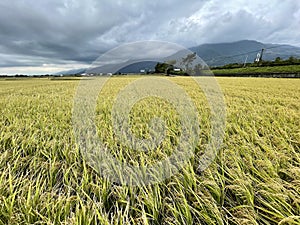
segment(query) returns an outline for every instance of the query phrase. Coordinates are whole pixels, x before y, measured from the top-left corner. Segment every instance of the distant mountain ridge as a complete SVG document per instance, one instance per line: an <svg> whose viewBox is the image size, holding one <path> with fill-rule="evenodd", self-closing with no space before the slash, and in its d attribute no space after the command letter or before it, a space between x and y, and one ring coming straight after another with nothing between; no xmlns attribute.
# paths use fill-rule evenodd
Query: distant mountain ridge
<svg viewBox="0 0 300 225"><path fill-rule="evenodd" d="M190 48L191 51L195 52L210 66L216 66L223 65L231 63L253 62L256 57L257 53L264 49L263 60L273 60L277 57L281 57L282 59L286 59L292 56L296 57L300 57L300 48L293 46L289 45L269 44L265 44L257 41L249 40L244 40L236 42L228 43L205 44Z"/></svg>
<svg viewBox="0 0 300 225"><path fill-rule="evenodd" d="M210 66L221 66L226 64L235 63L253 62L256 57L257 53L264 49L263 60L275 60L276 57L281 57L282 59L286 59L292 56L300 58L300 47L296 47L291 45L269 44L265 44L257 41L251 40L240 40L242 41L223 43L204 44L189 48L192 52L196 52L199 57L203 60ZM135 63L124 68L119 71L127 73L139 73L143 69L154 69L156 62L141 62L139 63ZM80 69L60 72L55 74L77 74L84 73L87 68Z"/></svg>

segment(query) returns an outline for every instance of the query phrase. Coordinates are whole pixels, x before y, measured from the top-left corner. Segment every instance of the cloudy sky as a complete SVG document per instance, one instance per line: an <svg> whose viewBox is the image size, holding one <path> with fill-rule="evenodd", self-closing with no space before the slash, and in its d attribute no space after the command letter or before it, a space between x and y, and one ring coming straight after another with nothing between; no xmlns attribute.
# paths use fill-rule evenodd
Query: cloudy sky
<svg viewBox="0 0 300 225"><path fill-rule="evenodd" d="M45 0L41 1L31 0L0 0L0 74L34 74L51 73L69 69L86 67L105 51L122 44L135 41L154 40L167 41L190 47L205 43L230 42L245 39L256 40L267 43L290 44L300 46L300 0L294 0L208 0L114 0Z"/></svg>

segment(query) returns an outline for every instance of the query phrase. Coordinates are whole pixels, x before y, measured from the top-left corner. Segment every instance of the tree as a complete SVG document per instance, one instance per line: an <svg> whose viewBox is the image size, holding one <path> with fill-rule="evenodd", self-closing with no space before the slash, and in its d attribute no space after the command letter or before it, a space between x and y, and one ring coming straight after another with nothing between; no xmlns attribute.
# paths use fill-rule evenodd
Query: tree
<svg viewBox="0 0 300 225"><path fill-rule="evenodd" d="M292 64L295 63L296 63L297 59L295 57L291 56L290 56L288 60L288 62Z"/></svg>
<svg viewBox="0 0 300 225"><path fill-rule="evenodd" d="M192 74L198 76L199 76L200 74L201 76L204 68L203 65L201 65L200 63L196 65L194 69L194 73L196 74Z"/></svg>
<svg viewBox="0 0 300 225"><path fill-rule="evenodd" d="M279 63L283 60L279 57L276 57L275 62L275 63Z"/></svg>
<svg viewBox="0 0 300 225"><path fill-rule="evenodd" d="M168 66L168 64L164 63L160 63L158 62L155 67L155 72L158 73L165 73L165 71Z"/></svg>
<svg viewBox="0 0 300 225"><path fill-rule="evenodd" d="M192 54L188 54L186 57L182 58L182 60L180 64L183 66L184 66L185 70L186 73L190 73L191 71L190 72L190 67L195 59L196 59L196 55L197 57L196 53L190 53Z"/></svg>
<svg viewBox="0 0 300 225"><path fill-rule="evenodd" d="M170 71L173 70L174 66L167 63L157 63L155 67L155 73L161 73L170 74Z"/></svg>
<svg viewBox="0 0 300 225"><path fill-rule="evenodd" d="M163 63L160 63L158 62L155 67L155 73L164 73L168 75L171 74L171 73L174 69L174 65L176 64L176 60L169 60L171 61L167 61Z"/></svg>

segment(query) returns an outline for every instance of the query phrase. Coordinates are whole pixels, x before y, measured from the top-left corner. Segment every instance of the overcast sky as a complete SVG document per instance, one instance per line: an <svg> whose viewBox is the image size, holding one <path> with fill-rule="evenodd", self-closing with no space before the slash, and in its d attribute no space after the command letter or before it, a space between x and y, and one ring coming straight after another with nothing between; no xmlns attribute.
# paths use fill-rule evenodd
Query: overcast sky
<svg viewBox="0 0 300 225"><path fill-rule="evenodd" d="M267 43L290 44L300 46L300 0L294 0L189 0L73 0L0 0L0 74L19 74L50 73L68 69L85 67L107 50L125 43L144 40L159 40L173 42L188 47L194 46L205 43L230 42L245 39L256 40Z"/></svg>

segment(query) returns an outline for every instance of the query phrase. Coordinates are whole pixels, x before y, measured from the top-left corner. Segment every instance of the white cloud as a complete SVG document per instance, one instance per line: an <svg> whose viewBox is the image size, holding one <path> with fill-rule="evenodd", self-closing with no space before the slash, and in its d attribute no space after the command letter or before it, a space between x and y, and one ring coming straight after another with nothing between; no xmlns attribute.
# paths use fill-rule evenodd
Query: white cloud
<svg viewBox="0 0 300 225"><path fill-rule="evenodd" d="M299 27L300 22L299 11L300 7L299 2L293 1L283 1L271 0L262 2L260 1L249 1L239 0L229 1L213 0L206 3L203 7L193 14L188 16L171 20L168 25L164 27L163 38L169 38L173 41L186 43L193 42L200 44L206 42L221 42L234 41L244 39L254 39L267 42L288 43L300 45L299 38L300 31L295 27Z"/></svg>

